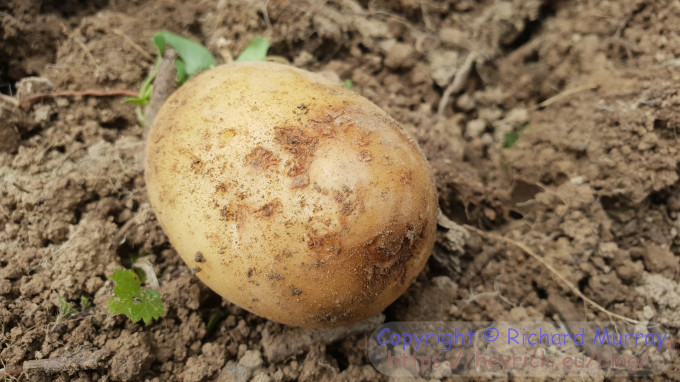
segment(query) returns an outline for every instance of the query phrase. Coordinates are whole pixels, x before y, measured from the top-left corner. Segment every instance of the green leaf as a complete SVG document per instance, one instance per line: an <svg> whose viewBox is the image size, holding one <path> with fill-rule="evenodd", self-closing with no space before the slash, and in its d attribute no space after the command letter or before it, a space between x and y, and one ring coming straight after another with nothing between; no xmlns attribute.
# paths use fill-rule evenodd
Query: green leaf
<svg viewBox="0 0 680 382"><path fill-rule="evenodd" d="M344 85L346 89L351 90L353 86L353 83L351 79L347 79L344 81Z"/></svg>
<svg viewBox="0 0 680 382"><path fill-rule="evenodd" d="M236 62L255 61L265 61L270 45L270 41L268 38L260 37L255 37L251 42L235 60Z"/></svg>
<svg viewBox="0 0 680 382"><path fill-rule="evenodd" d="M520 137L522 132L530 126L529 122L521 128L520 132L514 133L516 132L513 132L505 133L504 137L503 148L508 148L513 147Z"/></svg>
<svg viewBox="0 0 680 382"><path fill-rule="evenodd" d="M178 75L178 86L182 84L186 79L203 70L209 69L215 65L215 61L211 52L201 44L184 38L178 35L166 31L162 31L155 34L152 38L152 40L158 49L159 56L162 56L167 44L178 52L179 57L175 62Z"/></svg>
<svg viewBox="0 0 680 382"><path fill-rule="evenodd" d="M59 301L59 316L65 319L67 319L79 313L78 310L73 307L73 305L62 298L60 298Z"/></svg>
<svg viewBox="0 0 680 382"><path fill-rule="evenodd" d="M218 327L221 322L227 317L227 314L223 312L215 312L210 318L207 324L207 331L210 333L214 332Z"/></svg>
<svg viewBox="0 0 680 382"><path fill-rule="evenodd" d="M138 97L129 97L125 98L125 102L131 103L139 106L143 106L147 105L150 101L153 90L153 81L156 76L160 62L160 56L150 73L146 78L142 84L140 89L140 93Z"/></svg>
<svg viewBox="0 0 680 382"><path fill-rule="evenodd" d="M113 291L115 296L108 300L109 313L113 315L118 314L125 314L134 322L141 320L148 324L153 319L157 319L163 315L164 307L161 297L158 292L151 289L141 288L141 283L136 273L131 270L115 270L110 277L116 282L116 286Z"/></svg>
<svg viewBox="0 0 680 382"><path fill-rule="evenodd" d="M115 296L121 299L131 299L134 297L139 295L141 291L141 284L137 275L134 271L126 270L117 270L109 277L116 283L113 292Z"/></svg>
<svg viewBox="0 0 680 382"><path fill-rule="evenodd" d="M504 138L503 148L509 148L511 147L516 143L520 136L518 133L512 132L508 132L510 133L505 133Z"/></svg>
<svg viewBox="0 0 680 382"><path fill-rule="evenodd" d="M92 306L92 305L86 297L82 296L81 295L80 302L81 309L85 310L86 309Z"/></svg>

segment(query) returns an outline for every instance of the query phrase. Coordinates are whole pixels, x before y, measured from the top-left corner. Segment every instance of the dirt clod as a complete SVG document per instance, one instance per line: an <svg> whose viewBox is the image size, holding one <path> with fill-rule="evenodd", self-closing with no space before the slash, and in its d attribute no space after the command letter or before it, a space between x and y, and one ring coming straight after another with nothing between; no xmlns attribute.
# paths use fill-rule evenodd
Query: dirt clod
<svg viewBox="0 0 680 382"><path fill-rule="evenodd" d="M312 71L330 73L389 112L417 140L434 171L442 211L434 254L414 285L383 313L387 320L531 320L608 321L611 317L582 300L523 250L464 230L464 224L519 242L539 255L583 295L616 314L666 326L677 345L680 341L680 106L677 26L680 13L672 2L647 0L555 1L311 1L307 0L190 2L174 0L62 1L8 0L0 8L0 142L0 345L1 377L30 380L271 381L389 380L369 365L363 337L383 321L332 331L305 331L269 322L225 301L197 281L190 268L212 266L197 255L188 267L177 256L149 206L141 167L144 143L135 108L118 97L83 97L81 92L137 91L153 65L156 52L150 36L166 29L207 45L220 59L231 60L257 35L271 37L270 54ZM114 269L128 268L138 255L155 255L154 265L166 308L162 319L145 325L107 314ZM297 163L286 163L294 188L310 187L304 168L317 140L282 128L281 144L300 153ZM243 160L255 170L267 171L278 159L261 149ZM57 319L62 298L84 314ZM658 379L680 379L679 356ZM273 200L262 200L261 219L281 211ZM228 219L237 219L237 206L218 205ZM71 93L20 103L20 99L53 92ZM291 284L290 295L301 298L306 294ZM94 306L84 309L79 305L82 297ZM373 161L380 159L363 153L360 160ZM216 195L232 185L226 180Z"/></svg>

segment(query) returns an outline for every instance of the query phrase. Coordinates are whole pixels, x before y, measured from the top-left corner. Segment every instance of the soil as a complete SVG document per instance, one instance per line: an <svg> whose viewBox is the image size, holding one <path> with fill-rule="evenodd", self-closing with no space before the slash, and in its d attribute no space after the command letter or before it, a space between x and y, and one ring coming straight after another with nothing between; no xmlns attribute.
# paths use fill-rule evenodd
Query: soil
<svg viewBox="0 0 680 382"><path fill-rule="evenodd" d="M55 97L16 106L16 100L51 91L137 90L155 62L152 34L165 29L203 43L223 62L235 57L256 35L272 38L271 54L308 70L331 72L392 115L417 139L435 171L442 213L456 224L442 220L433 256L413 286L384 312L384 321L447 321L521 319L573 321L609 321L609 316L583 301L543 265L516 247L462 228L463 223L521 242L539 254L583 294L612 312L638 320L663 324L680 343L680 136L680 59L680 2L668 0L507 0L399 0L153 1L133 0L7 0L0 5L0 228L0 378L36 381L146 380L150 381L253 380L259 381L388 380L371 366L365 351L366 331L313 335L310 341L283 355L271 350L300 333L237 308L201 284L172 248L148 204L140 159L144 136L133 106L116 97ZM151 255L165 307L165 317L146 325L106 314L113 270L129 267L137 254ZM61 298L83 311L70 317L58 316ZM680 356L659 378L680 380ZM82 310L82 297L93 306Z"/></svg>

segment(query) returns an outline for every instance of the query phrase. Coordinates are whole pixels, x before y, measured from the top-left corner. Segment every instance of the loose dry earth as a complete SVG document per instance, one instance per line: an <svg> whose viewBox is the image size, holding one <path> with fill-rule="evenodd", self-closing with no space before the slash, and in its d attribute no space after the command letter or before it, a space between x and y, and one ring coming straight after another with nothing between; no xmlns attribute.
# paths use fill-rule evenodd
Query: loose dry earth
<svg viewBox="0 0 680 382"><path fill-rule="evenodd" d="M271 53L309 70L334 73L340 80L351 79L355 90L388 111L418 140L435 170L442 212L457 224L468 224L523 243L543 257L584 294L611 311L630 318L664 324L680 342L680 138L680 2L668 0L527 0L273 1L9 0L0 5L0 156L0 358L4 380L186 380L387 380L368 363L364 333L319 336L289 355L272 351L288 340L289 329L240 310L199 283L171 247L148 205L140 160L143 133L132 106L115 97L59 97L14 107L15 100L48 91L137 90L153 63L155 50L149 38L158 30L169 30L204 43L222 62L237 54L257 35L272 38ZM611 318L578 298L544 266L517 247L442 223L436 248L424 272L406 294L384 312L386 321L423 320L520 320L607 321ZM113 285L108 276L116 269L129 267L135 254L151 254L166 307L165 318L146 326L106 312ZM58 317L60 297L76 305L83 296L94 306L65 321ZM680 380L680 356L660 378ZM514 146L504 149L507 134L520 134ZM218 313L225 319L209 330L206 323Z"/></svg>

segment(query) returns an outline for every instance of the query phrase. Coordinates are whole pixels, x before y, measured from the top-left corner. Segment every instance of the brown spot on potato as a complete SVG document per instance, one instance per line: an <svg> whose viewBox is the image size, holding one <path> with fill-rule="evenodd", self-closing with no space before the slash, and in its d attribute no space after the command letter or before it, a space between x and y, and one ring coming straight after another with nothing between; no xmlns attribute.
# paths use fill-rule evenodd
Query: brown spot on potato
<svg viewBox="0 0 680 382"><path fill-rule="evenodd" d="M204 163L199 159L194 159L191 164L191 169L195 174L199 174L202 172L203 172L204 167Z"/></svg>
<svg viewBox="0 0 680 382"><path fill-rule="evenodd" d="M272 217L270 216L274 215L281 206L282 205L280 200L279 199L275 199L275 200L268 203L264 205L255 211L255 213L258 217L263 218Z"/></svg>
<svg viewBox="0 0 680 382"><path fill-rule="evenodd" d="M277 273L267 273L266 276L268 279L272 279L282 281L284 280L284 278L281 274Z"/></svg>
<svg viewBox="0 0 680 382"><path fill-rule="evenodd" d="M300 104L299 107L298 105L294 111L294 114L299 115L304 115L308 113L309 112L309 108L308 105L304 104Z"/></svg>
<svg viewBox="0 0 680 382"><path fill-rule="evenodd" d="M226 183L222 182L216 186L216 192L222 193L226 193L227 192L229 187L228 186Z"/></svg>
<svg viewBox="0 0 680 382"><path fill-rule="evenodd" d="M202 269L198 266L194 266L192 269L192 272L195 274L200 272L201 270Z"/></svg>
<svg viewBox="0 0 680 382"><path fill-rule="evenodd" d="M308 131L309 129L304 130L298 127L285 126L276 128L276 138L278 143L282 145L284 149L294 156L293 164L289 169L287 175L293 179L292 188L305 188L309 183L308 170L318 143L318 137L311 135L315 132Z"/></svg>
<svg viewBox="0 0 680 382"><path fill-rule="evenodd" d="M291 184L291 188L304 188L308 186L309 184L309 177L307 173L305 173L294 177L292 180Z"/></svg>
<svg viewBox="0 0 680 382"><path fill-rule="evenodd" d="M345 216L350 216L355 209L356 202L350 199L351 189L349 193L344 194L336 190L334 194L334 199L339 205L340 209L340 213Z"/></svg>
<svg viewBox="0 0 680 382"><path fill-rule="evenodd" d="M298 296L302 294L303 293L302 290L299 289L294 286L290 286L291 295L294 296Z"/></svg>
<svg viewBox="0 0 680 382"><path fill-rule="evenodd" d="M370 162L372 159L372 155L370 151L366 150L362 150L359 154L359 161L362 162Z"/></svg>
<svg viewBox="0 0 680 382"><path fill-rule="evenodd" d="M318 252L316 253L332 254L336 254L340 251L341 247L340 242L340 233L336 232L329 233L321 235L317 234L315 229L307 238L307 244L309 249Z"/></svg>
<svg viewBox="0 0 680 382"><path fill-rule="evenodd" d="M246 155L245 160L245 164L256 169L261 170L266 170L271 167L275 166L279 163L279 159L270 151L260 146L256 146L250 153Z"/></svg>
<svg viewBox="0 0 680 382"><path fill-rule="evenodd" d="M406 172L402 172L400 178L400 180L401 184L406 185L410 185L413 181L413 171L408 171Z"/></svg>
<svg viewBox="0 0 680 382"><path fill-rule="evenodd" d="M200 263L202 263L206 261L205 257L203 256L202 252L198 251L195 254L194 258L195 262Z"/></svg>
<svg viewBox="0 0 680 382"><path fill-rule="evenodd" d="M364 258L364 271L365 288L384 288L390 280L398 280L402 284L406 283L406 272L408 267L406 265L412 258L418 243L411 240L417 229L410 225L403 229L387 230L377 235L363 247L362 254ZM420 225L417 235L422 235L426 229L426 225Z"/></svg>
<svg viewBox="0 0 680 382"><path fill-rule="evenodd" d="M238 212L236 207L232 204L234 203L230 203L227 205L223 206L221 210L220 211L221 219L225 221L232 221L236 220Z"/></svg>

